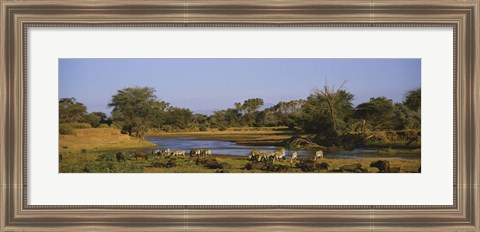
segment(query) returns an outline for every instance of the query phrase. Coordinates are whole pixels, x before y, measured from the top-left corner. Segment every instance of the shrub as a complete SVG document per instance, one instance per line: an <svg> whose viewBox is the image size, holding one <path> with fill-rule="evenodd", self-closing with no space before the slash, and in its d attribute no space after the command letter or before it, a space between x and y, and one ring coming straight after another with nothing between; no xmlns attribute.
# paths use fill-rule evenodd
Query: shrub
<svg viewBox="0 0 480 232"><path fill-rule="evenodd" d="M89 173L93 172L93 169L91 165L90 164L86 164L83 169L83 172Z"/></svg>
<svg viewBox="0 0 480 232"><path fill-rule="evenodd" d="M92 126L90 124L86 123L69 123L71 127L72 126L75 129L85 129L92 128Z"/></svg>
<svg viewBox="0 0 480 232"><path fill-rule="evenodd" d="M103 153L105 154L101 154L97 159L97 161L114 161L114 156L113 154Z"/></svg>
<svg viewBox="0 0 480 232"><path fill-rule="evenodd" d="M99 125L99 128L109 128L111 127L107 124L103 123Z"/></svg>
<svg viewBox="0 0 480 232"><path fill-rule="evenodd" d="M59 129L59 134L62 135L76 135L76 131L75 130L71 125L67 124L60 124Z"/></svg>
<svg viewBox="0 0 480 232"><path fill-rule="evenodd" d="M199 127L199 131L207 131L207 129L205 125L202 125Z"/></svg>
<svg viewBox="0 0 480 232"><path fill-rule="evenodd" d="M218 129L221 131L225 131L227 128L224 126L222 126Z"/></svg>
<svg viewBox="0 0 480 232"><path fill-rule="evenodd" d="M87 153L87 149L83 149L82 147L81 152L83 154Z"/></svg>

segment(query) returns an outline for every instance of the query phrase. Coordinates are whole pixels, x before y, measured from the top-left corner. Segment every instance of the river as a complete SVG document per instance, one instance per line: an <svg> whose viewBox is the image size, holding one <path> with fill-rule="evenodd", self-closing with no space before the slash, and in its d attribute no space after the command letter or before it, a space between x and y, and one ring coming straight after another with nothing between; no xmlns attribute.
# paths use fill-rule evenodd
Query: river
<svg viewBox="0 0 480 232"><path fill-rule="evenodd" d="M188 153L190 149L200 148L212 150L212 154L226 154L242 156L247 156L252 150L273 151L279 147L271 146L263 146L241 145L234 142L217 140L203 140L195 138L185 137L181 137L145 137L146 140L157 145L160 148L169 148L173 150L184 150ZM372 154L378 151L375 149L356 148L358 149L344 151L334 154L325 154L325 158L366 158L381 157ZM413 157L400 154L392 156L387 156L393 158L417 159L420 157ZM300 157L310 155L314 153L313 151L307 151L301 150L297 152ZM293 151L287 150L287 156L289 156Z"/></svg>

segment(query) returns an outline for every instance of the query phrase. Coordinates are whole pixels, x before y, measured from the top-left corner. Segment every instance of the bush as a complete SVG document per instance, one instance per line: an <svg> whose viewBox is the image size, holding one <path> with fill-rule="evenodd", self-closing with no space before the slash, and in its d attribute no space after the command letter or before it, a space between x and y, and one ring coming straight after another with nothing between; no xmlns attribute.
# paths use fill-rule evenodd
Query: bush
<svg viewBox="0 0 480 232"><path fill-rule="evenodd" d="M59 129L59 134L62 135L76 135L76 131L75 130L71 125L67 124L60 124Z"/></svg>
<svg viewBox="0 0 480 232"><path fill-rule="evenodd" d="M202 125L199 127L199 131L207 131L207 129L205 125Z"/></svg>
<svg viewBox="0 0 480 232"><path fill-rule="evenodd" d="M109 128L111 127L107 124L103 123L99 125L99 128Z"/></svg>
<svg viewBox="0 0 480 232"><path fill-rule="evenodd" d="M74 128L75 129L86 129L91 128L93 127L89 124L87 123L78 123L74 122L76 123L65 123L67 124Z"/></svg>
<svg viewBox="0 0 480 232"><path fill-rule="evenodd" d="M225 131L227 128L224 126L222 126L218 129L221 131Z"/></svg>
<svg viewBox="0 0 480 232"><path fill-rule="evenodd" d="M101 154L97 159L97 161L114 161L114 156L113 154L103 153L105 154Z"/></svg>

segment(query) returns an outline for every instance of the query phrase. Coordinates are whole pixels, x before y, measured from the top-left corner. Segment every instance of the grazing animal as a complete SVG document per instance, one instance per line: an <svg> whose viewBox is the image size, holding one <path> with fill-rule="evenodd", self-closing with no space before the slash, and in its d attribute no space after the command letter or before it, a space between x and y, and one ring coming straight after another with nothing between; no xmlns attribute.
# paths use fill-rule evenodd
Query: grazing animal
<svg viewBox="0 0 480 232"><path fill-rule="evenodd" d="M374 167L378 168L380 173L386 173L390 172L390 166L389 161L379 160L380 161L371 162L370 167Z"/></svg>
<svg viewBox="0 0 480 232"><path fill-rule="evenodd" d="M126 162L125 156L124 156L123 152L117 152L116 155L117 162L123 161Z"/></svg>
<svg viewBox="0 0 480 232"><path fill-rule="evenodd" d="M152 150L151 154L154 155L161 155L161 153L159 149L152 149Z"/></svg>
<svg viewBox="0 0 480 232"><path fill-rule="evenodd" d="M360 163L354 163L356 164L346 165L342 166L340 169L341 172L352 172L356 173L361 172L366 172L368 171L364 169Z"/></svg>
<svg viewBox="0 0 480 232"><path fill-rule="evenodd" d="M137 158L139 158L143 159L148 160L149 154L147 152L139 151L138 152L134 152L134 156L137 161Z"/></svg>
<svg viewBox="0 0 480 232"><path fill-rule="evenodd" d="M276 152L263 152L259 155L258 160L258 161L262 161L266 162L272 160L276 159L275 158Z"/></svg>
<svg viewBox="0 0 480 232"><path fill-rule="evenodd" d="M176 150L172 152L172 156L181 156L185 157L185 151L183 150Z"/></svg>
<svg viewBox="0 0 480 232"><path fill-rule="evenodd" d="M286 155L286 153L284 148L282 148L274 152L273 161L277 160L282 159L284 160Z"/></svg>
<svg viewBox="0 0 480 232"><path fill-rule="evenodd" d="M206 156L211 155L211 150L207 149L200 149L201 153L200 151L201 154L199 155Z"/></svg>
<svg viewBox="0 0 480 232"><path fill-rule="evenodd" d="M189 155L192 157L196 156L198 157L200 156L202 152L201 149L191 149Z"/></svg>
<svg viewBox="0 0 480 232"><path fill-rule="evenodd" d="M314 160L316 160L320 158L323 158L323 151L319 150L315 152Z"/></svg>
<svg viewBox="0 0 480 232"><path fill-rule="evenodd" d="M265 168L266 167L266 163L262 162L254 162L256 161L248 163L247 163L244 168L248 170L261 170Z"/></svg>
<svg viewBox="0 0 480 232"><path fill-rule="evenodd" d="M248 160L257 160L259 155L262 153L263 152L261 152L257 150L253 150L249 153Z"/></svg>
<svg viewBox="0 0 480 232"><path fill-rule="evenodd" d="M157 151L156 155L163 156L169 156L171 152L172 151L168 148L163 149L157 150Z"/></svg>
<svg viewBox="0 0 480 232"><path fill-rule="evenodd" d="M160 168L164 168L166 165L163 163L158 162L154 162L152 165L153 167Z"/></svg>
<svg viewBox="0 0 480 232"><path fill-rule="evenodd" d="M290 161L291 164L293 161L293 160L297 159L298 155L299 154L295 151L294 151L291 156Z"/></svg>
<svg viewBox="0 0 480 232"><path fill-rule="evenodd" d="M321 163L317 164L314 166L318 169L324 170L328 170L329 164L325 162L323 162Z"/></svg>

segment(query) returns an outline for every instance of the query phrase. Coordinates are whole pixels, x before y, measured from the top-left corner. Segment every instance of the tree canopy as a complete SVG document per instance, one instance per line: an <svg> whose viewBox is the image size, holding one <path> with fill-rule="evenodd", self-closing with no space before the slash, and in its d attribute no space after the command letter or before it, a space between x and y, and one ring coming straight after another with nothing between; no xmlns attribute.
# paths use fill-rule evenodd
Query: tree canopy
<svg viewBox="0 0 480 232"><path fill-rule="evenodd" d="M154 114L156 109L158 110L159 102L155 94L155 90L150 87L131 87L118 90L116 94L112 96L111 102L107 105L112 108L112 119L122 130L132 136L139 137L143 137L152 124L150 120Z"/></svg>

